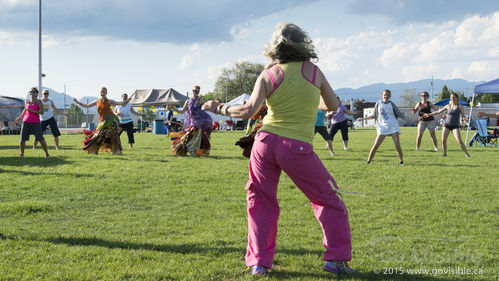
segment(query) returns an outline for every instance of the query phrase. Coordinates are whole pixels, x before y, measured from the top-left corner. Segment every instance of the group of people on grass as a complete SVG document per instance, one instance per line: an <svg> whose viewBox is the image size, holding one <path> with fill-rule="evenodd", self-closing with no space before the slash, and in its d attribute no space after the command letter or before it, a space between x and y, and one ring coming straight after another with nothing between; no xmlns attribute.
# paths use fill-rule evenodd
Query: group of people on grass
<svg viewBox="0 0 499 281"><path fill-rule="evenodd" d="M83 149L88 153L98 154L99 151L109 151L115 154L121 154L122 149L120 140L120 136L123 131L127 131L128 141L131 149L134 143L132 114L143 116L145 115L135 112L129 101L128 94L122 94L122 101L118 102L107 98L107 91L106 87L101 87L101 98L89 104L80 103L75 97L74 102L83 107L88 108L96 106L99 117L99 123L96 130L91 131L85 130L86 139L82 143ZM58 137L61 135L54 117L54 113L66 115L70 113L65 113L56 108L52 100L49 99L49 91L45 89L42 93L42 99L38 99L38 90L32 87L29 92L30 98L26 103L25 108L21 114L15 121L23 120L21 128L20 149L20 157L24 157L25 143L29 138L29 134L34 134L35 138L33 145L33 149L35 149L39 141L45 153L45 157L49 157L46 143L43 134L49 125L53 135L56 149L59 150L59 142ZM110 106L115 106L114 111Z"/></svg>
<svg viewBox="0 0 499 281"><path fill-rule="evenodd" d="M258 114L265 102L267 111L254 138L249 161L249 179L246 185L247 193L248 239L245 260L253 275L265 275L272 266L276 247L277 225L280 211L277 195L278 181L283 170L288 175L309 200L323 233L323 244L325 248L323 270L336 274L347 274L355 272L348 264L352 257L351 235L347 209L335 180L314 151L312 145L315 132L319 132L323 137L332 139L339 129L342 133L344 148L348 149L348 133L345 114L355 114L342 105L322 71L312 61L318 58L311 40L301 28L293 24L278 24L271 41L265 46L265 55L272 61L259 76L249 100L243 105L228 105L212 100L201 104L199 98L200 86L193 87L193 97L186 102L181 110L173 109L180 113L187 112L184 132L173 144L172 150L176 154L209 155L210 149L211 118L205 111L236 118L250 118ZM129 120L129 100L125 95L120 103L106 98L107 89L102 87L100 100L86 105L75 99L76 103L84 107L97 106L100 122L96 132L83 141L84 150L91 154L104 147L116 154L121 154L119 139L119 120L110 108L111 105L121 106L115 112L125 121ZM400 162L403 165L403 157L399 139L400 129L396 118L406 118L390 100L391 92L384 89L381 100L377 102L372 116L362 117L357 120L377 119L377 136L366 163L371 161L386 136L392 136ZM463 113L462 107L458 105L457 96L454 92L451 96L452 103L439 110L431 112L434 106L428 102L426 93L413 111L419 114L417 149L425 128L429 129L436 149L437 145L434 136L434 128L428 123L433 115L445 112L450 116L443 131L443 149L446 156L446 139L451 130L465 153L469 157L456 125ZM26 137L32 130L48 156L40 125L30 125L37 122L35 115L43 114L43 104L36 99L37 91L32 88L30 101L26 105L21 141L21 155ZM330 132L323 132L324 121L317 123L318 109L328 113L333 119ZM333 155L332 147L328 141L328 147Z"/></svg>

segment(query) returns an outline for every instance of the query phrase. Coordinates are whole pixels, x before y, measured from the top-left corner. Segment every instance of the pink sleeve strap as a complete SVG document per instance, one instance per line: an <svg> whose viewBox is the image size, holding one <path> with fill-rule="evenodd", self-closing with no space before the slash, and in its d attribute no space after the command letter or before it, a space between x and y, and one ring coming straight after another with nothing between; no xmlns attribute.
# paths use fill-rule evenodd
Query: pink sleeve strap
<svg viewBox="0 0 499 281"><path fill-rule="evenodd" d="M267 72L270 78L274 88L274 91L278 86L276 80L271 70L269 69L267 69Z"/></svg>

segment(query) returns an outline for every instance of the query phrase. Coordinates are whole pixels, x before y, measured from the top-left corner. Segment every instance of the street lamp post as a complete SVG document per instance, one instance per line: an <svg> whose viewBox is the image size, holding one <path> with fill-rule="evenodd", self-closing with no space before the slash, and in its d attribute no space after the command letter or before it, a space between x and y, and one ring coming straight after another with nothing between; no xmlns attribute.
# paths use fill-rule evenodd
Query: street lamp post
<svg viewBox="0 0 499 281"><path fill-rule="evenodd" d="M38 60L39 58L38 65L38 83L39 95L41 99L42 91L42 11L41 0L39 0L38 19L38 39L39 43L38 48Z"/></svg>

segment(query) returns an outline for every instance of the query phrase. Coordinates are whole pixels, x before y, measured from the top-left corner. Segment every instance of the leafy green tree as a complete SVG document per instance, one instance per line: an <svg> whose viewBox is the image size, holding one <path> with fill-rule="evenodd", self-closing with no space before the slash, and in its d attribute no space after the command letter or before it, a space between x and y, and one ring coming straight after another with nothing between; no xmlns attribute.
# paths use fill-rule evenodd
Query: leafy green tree
<svg viewBox="0 0 499 281"><path fill-rule="evenodd" d="M438 98L438 100L441 100L450 98L450 91L446 85L444 84Z"/></svg>
<svg viewBox="0 0 499 281"><path fill-rule="evenodd" d="M148 107L143 107L142 109L142 113L146 115L143 119L145 121L152 122L155 118L155 113Z"/></svg>
<svg viewBox="0 0 499 281"><path fill-rule="evenodd" d="M247 62L240 62L235 64L232 68L224 68L221 73L216 82L213 94L210 98L214 99L218 99L222 101L228 101L233 99L244 93L251 94L255 83L260 74L264 69L264 64L259 64Z"/></svg>
<svg viewBox="0 0 499 281"><path fill-rule="evenodd" d="M419 94L415 88L410 88L412 89L405 89L401 95L400 94L401 105L403 106L414 107L419 100Z"/></svg>
<svg viewBox="0 0 499 281"><path fill-rule="evenodd" d="M465 96L464 93L463 93L459 91L453 91L458 94L459 99L467 102L470 102L471 100L470 98Z"/></svg>
<svg viewBox="0 0 499 281"><path fill-rule="evenodd" d="M209 92L207 93L203 95L202 94L203 99L208 101L209 100L214 100L216 99L214 95L214 92Z"/></svg>
<svg viewBox="0 0 499 281"><path fill-rule="evenodd" d="M499 94L483 94L481 97L481 102L484 103L499 103Z"/></svg>
<svg viewBox="0 0 499 281"><path fill-rule="evenodd" d="M450 98L450 96L451 92L455 92L458 96L460 100L466 101L468 102L472 100L470 98L465 96L464 93L456 90L454 91L450 90L445 84L442 88L441 92L440 92L438 100L441 100Z"/></svg>
<svg viewBox="0 0 499 281"><path fill-rule="evenodd" d="M67 123L73 125L78 125L82 122L84 115L83 111L80 107L73 103L73 104L70 105L70 107L67 112L70 114L67 117Z"/></svg>
<svg viewBox="0 0 499 281"><path fill-rule="evenodd" d="M357 99L355 100L354 101L354 106L357 112L358 110L359 112L359 113L354 115L353 117L356 119L360 117L363 117L363 113L365 108L371 108L375 106L375 102L368 102L364 100Z"/></svg>

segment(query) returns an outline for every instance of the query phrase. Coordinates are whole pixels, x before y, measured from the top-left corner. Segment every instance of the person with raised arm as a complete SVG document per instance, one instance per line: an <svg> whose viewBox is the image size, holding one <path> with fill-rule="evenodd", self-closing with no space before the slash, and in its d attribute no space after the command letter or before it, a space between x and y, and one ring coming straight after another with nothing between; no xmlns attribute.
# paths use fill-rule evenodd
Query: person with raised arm
<svg viewBox="0 0 499 281"><path fill-rule="evenodd" d="M133 144L135 143L134 139L133 124L133 119L132 114L139 116L145 117L147 114L142 114L135 111L128 100L128 96L125 92L122 96L122 102L128 102L124 105L117 105L114 109L114 113L118 116L121 130L118 135L119 138L124 130L127 132L129 147L133 150Z"/></svg>
<svg viewBox="0 0 499 281"><path fill-rule="evenodd" d="M348 132L348 120L345 114L350 115L354 115L359 113L359 111L353 112L349 110L343 105L338 96L339 108L335 111L330 111L326 113L326 118L330 121L331 127L330 125L329 133L331 141L333 141L336 134L339 130L341 131L343 144L344 146L344 150L347 151L348 149L348 139L349 141Z"/></svg>
<svg viewBox="0 0 499 281"><path fill-rule="evenodd" d="M256 134L249 161L249 179L247 183L248 242L245 260L253 275L265 275L272 266L276 246L277 224L280 210L277 198L277 189L281 172L284 171L307 197L312 205L315 216L322 228L325 251L323 258L326 262L322 270L337 274L353 273L355 271L346 263L351 260L351 236L347 210L336 182L313 150L314 127L318 109L334 111L338 108L338 99L323 73L311 60L317 59L312 41L300 27L290 23L277 25L271 42L266 45L265 54L272 61L258 77L249 100L245 105L233 106L209 100L202 108L215 113L236 118L250 118L256 114L265 101L268 107L268 113L263 119L263 125Z"/></svg>
<svg viewBox="0 0 499 281"><path fill-rule="evenodd" d="M172 142L172 152L176 155L185 156L187 152L194 156L209 156L211 147L210 140L212 129L212 119L210 115L202 110L202 102L199 97L200 91L200 86L195 85L192 91L193 93L193 97L185 102L183 107L180 111L174 107L169 107L181 114L186 113L185 121L182 128L183 132L179 133L179 137Z"/></svg>
<svg viewBox="0 0 499 281"><path fill-rule="evenodd" d="M375 104L374 110L374 114L370 116L358 118L357 121L360 121L372 119L376 119L377 131L377 136L371 149L366 163L369 164L373 158L377 150L387 136L391 136L395 146L400 165L404 165L402 148L401 148L399 136L401 132L397 119L402 118L408 121L414 121L407 118L405 116L394 103L390 101L391 95L391 91L386 89L382 91L382 99Z"/></svg>
<svg viewBox="0 0 499 281"><path fill-rule="evenodd" d="M439 110L429 113L424 114L424 117L427 117L446 112L447 116L442 132L442 138L443 156L446 157L447 155L447 141L449 133L452 132L457 142L465 154L468 159L470 156L468 152L464 143L461 138L459 124L460 126L461 121L466 121L464 113L464 109L462 105L459 105L459 97L455 92L451 91L450 96L450 102L444 107Z"/></svg>
<svg viewBox="0 0 499 281"><path fill-rule="evenodd" d="M102 86L100 92L101 98L88 104L82 103L75 98L74 99L75 103L85 108L96 106L99 117L99 123L96 129L92 131L85 130L86 139L82 142L83 150L90 154L98 154L99 151L103 151L112 152L113 155L122 155L122 150L119 137L120 128L119 125L119 119L113 112L111 108L112 105L125 105L131 100L129 99L119 102L107 98L107 88Z"/></svg>
<svg viewBox="0 0 499 281"><path fill-rule="evenodd" d="M495 118L499 118L499 111L495 113L488 113L482 112L478 112L478 116L481 117L483 116L488 117Z"/></svg>

